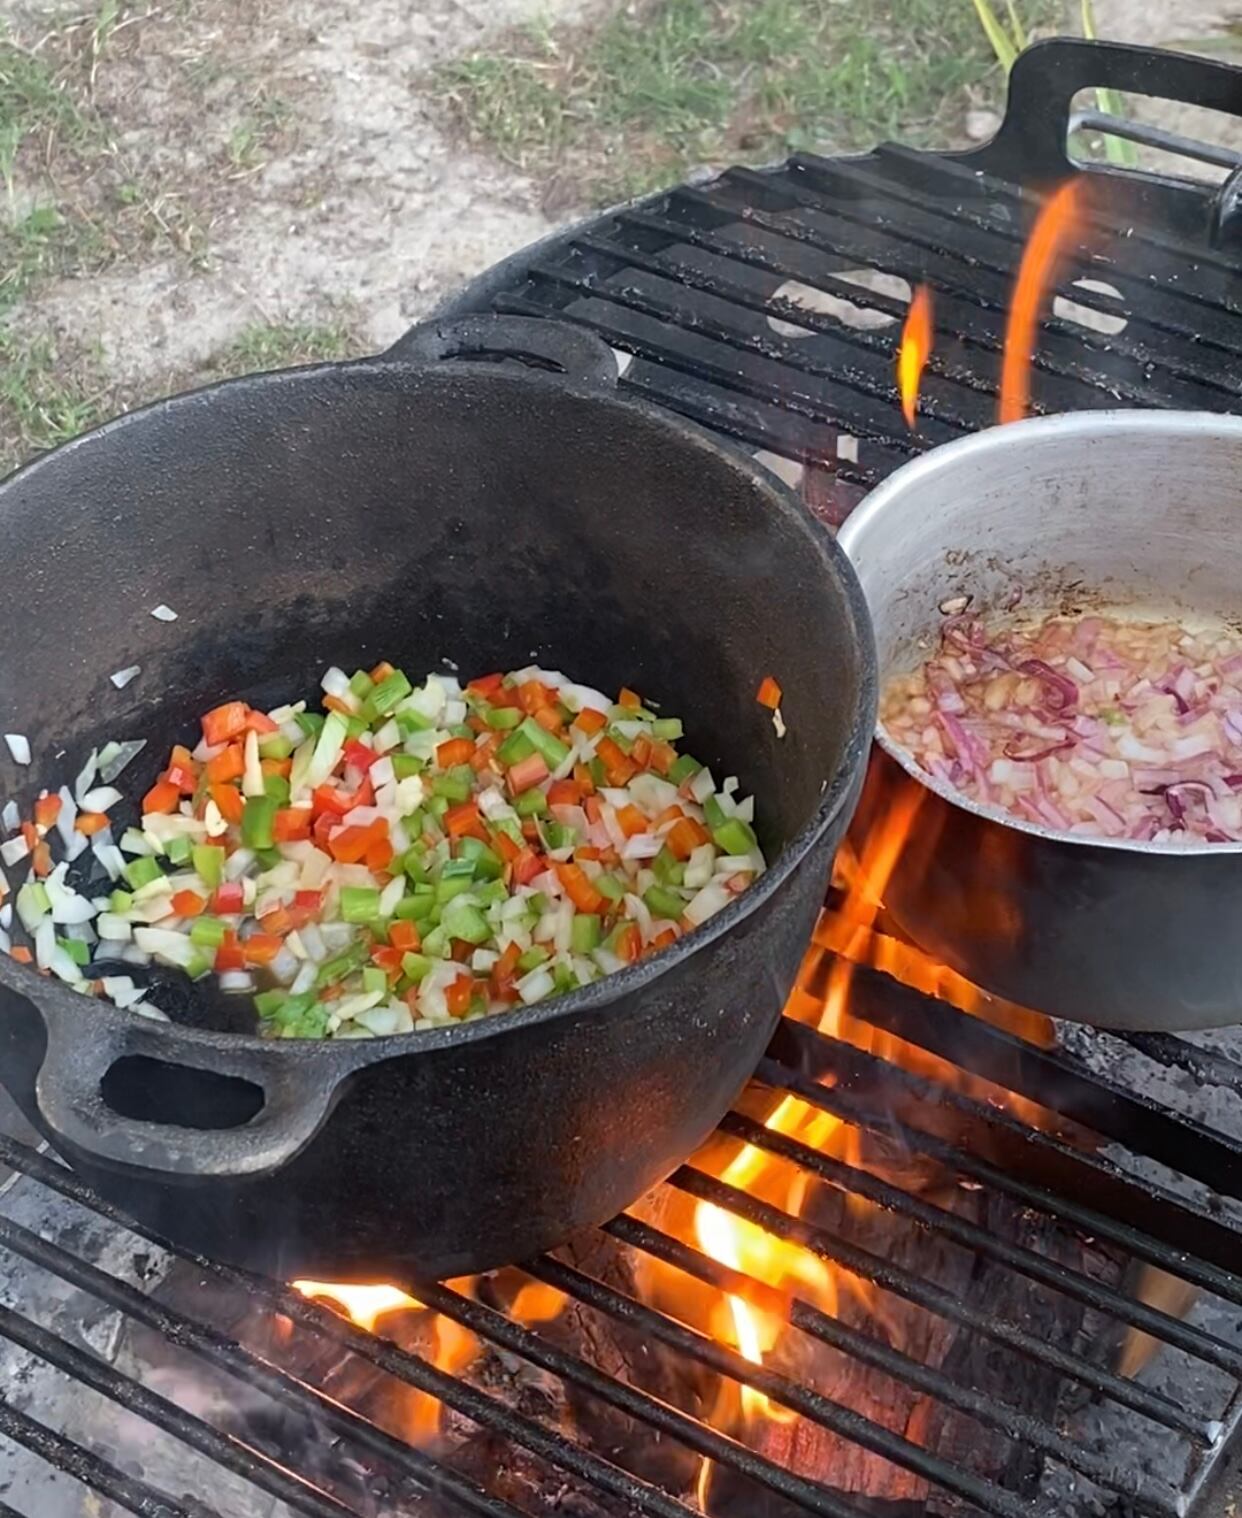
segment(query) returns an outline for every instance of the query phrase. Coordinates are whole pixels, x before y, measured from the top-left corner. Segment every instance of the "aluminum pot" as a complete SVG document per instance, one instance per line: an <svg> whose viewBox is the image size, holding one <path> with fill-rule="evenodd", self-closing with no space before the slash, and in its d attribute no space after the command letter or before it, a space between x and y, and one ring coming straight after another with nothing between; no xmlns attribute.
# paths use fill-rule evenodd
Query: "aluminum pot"
<svg viewBox="0 0 1242 1518"><path fill-rule="evenodd" d="M770 871L715 919L664 952L587 988L488 1020L367 1041L266 1041L255 1036L249 998L209 996L199 981L162 1025L86 998L0 954L0 1081L92 1186L179 1244L276 1274L342 1278L453 1275L527 1257L609 1217L669 1172L706 1137L754 1068L775 1025L823 897L833 852L857 801L875 712L873 644L863 599L848 561L797 500L759 467L690 424L618 395L613 354L594 337L551 322L483 317L419 328L378 359L248 377L154 405L71 443L0 484L0 708L3 730L28 735L37 761L24 769L0 753L0 792L29 808L39 785L72 778L92 747L114 737L151 740L124 778L128 794L141 796L173 741L192 739L198 714L234 694L266 706L313 689L324 667L392 659L419 673L451 658L467 673L543 662L610 689L629 683L684 716L689 750L754 794ZM784 740L754 692L769 672L786 687ZM142 674L118 692L108 674L133 664ZM171 624L148 614L163 601L179 615Z"/></svg>
<svg viewBox="0 0 1242 1518"><path fill-rule="evenodd" d="M838 538L857 568L875 623L881 679L913 670L938 639L942 602L970 595L972 612L1010 606L1018 590L1029 608L1119 607L1139 615L1242 618L1242 419L1210 414L1126 411L1074 413L996 428L934 450L890 476L848 520ZM888 910L916 944L991 992L1050 1014L1100 1026L1147 1030L1207 1028L1242 1021L1242 844L1173 845L1065 836L964 798L928 775L879 728L871 778L879 786L918 786L916 821L884 895Z"/></svg>

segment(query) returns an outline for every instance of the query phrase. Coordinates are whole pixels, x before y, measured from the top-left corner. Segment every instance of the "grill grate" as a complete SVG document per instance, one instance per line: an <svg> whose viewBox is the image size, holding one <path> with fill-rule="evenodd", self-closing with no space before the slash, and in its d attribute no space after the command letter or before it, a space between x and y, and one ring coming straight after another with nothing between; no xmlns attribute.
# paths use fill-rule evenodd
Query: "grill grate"
<svg viewBox="0 0 1242 1518"><path fill-rule="evenodd" d="M784 1316L799 1333L914 1390L1150 1518L1176 1518L1203 1486L1242 1415L1242 1346L1226 1334L1241 1327L1242 1279L1223 1262L1242 1258L1242 1210L1218 1195L1200 1196L1184 1178L1215 1173L1224 1139L1187 1111L1138 1097L1125 1075L1098 1077L1074 1054L1041 1050L860 964L857 1014L875 1030L929 1050L951 1046L958 1070L998 1082L998 1048L1010 1062L1001 1084L1072 1120L1056 1133L1030 1128L1013 1113L787 1018L757 1078L767 1091L793 1095L939 1164L959 1184L987 1187L1048 1220L1059 1236L1103 1242L1210 1292L1214 1310L1189 1323L1116 1289L1057 1252L1011 1241L907 1186L768 1130L738 1108L722 1124L723 1134L748 1142L925 1236L947 1240L1021 1280L1023 1310L1005 1317L853 1242L847 1230L796 1217L689 1164L669 1179L670 1191L718 1206L989 1343L1004 1356L1075 1387L1096 1406L1125 1409L1128 1448L997 1398L948 1366L926 1364L876 1335L742 1274L638 1216L622 1215L604 1230L619 1245ZM417 1513L516 1518L526 1510L454 1467L451 1454L418 1449L204 1318L164 1303L82 1255L72 1228L66 1242L0 1215L0 1249L156 1334L316 1429L356 1465L387 1472ZM756 1389L786 1409L924 1480L945 1512L1027 1518L1048 1510L1035 1495L973 1470L768 1366L762 1367L579 1265L551 1255L524 1265L527 1275L672 1356ZM471 1423L595 1495L599 1512L681 1518L696 1511L689 1498L469 1380L443 1372L428 1357L366 1332L278 1283L196 1257L201 1275L397 1381L430 1394ZM873 1509L628 1380L447 1284L414 1287L422 1304L519 1360L785 1502L779 1512L862 1518ZM0 1306L0 1336L282 1503L276 1512L337 1518L390 1510L366 1505L349 1479L290 1472L278 1439L223 1430L15 1306ZM112 1498L123 1512L213 1518L211 1491L196 1500L163 1492L29 1412L9 1388L0 1393L0 1435ZM1069 1348L1040 1332L1027 1311L1049 1293L1088 1308L1099 1322L1137 1328L1194 1369L1196 1396L1116 1374L1099 1356L1105 1333L1084 1334ZM175 1254L168 1241L140 1229L46 1154L0 1138L0 1160L37 1187ZM1161 1063L1228 1076L1229 1085L1199 1092L1200 1102L1232 1101L1242 1068L1229 1051L1167 1038L1159 1042ZM1135 1158L1158 1117L1180 1157L1179 1177L1157 1186ZM821 927L790 1011L835 963ZM918 1099L898 1118L881 1103L875 1075ZM1020 1164L996 1163L994 1138L1009 1133L1027 1150ZM1088 1106L1106 1120L1088 1141L1074 1135ZM1123 1039L1097 1039L1146 1067ZM937 1120L962 1116L951 1139L937 1133ZM831 1069L838 1084L825 1088L816 1076ZM1147 1195L1137 1227L1133 1198Z"/></svg>
<svg viewBox="0 0 1242 1518"><path fill-rule="evenodd" d="M557 1289L601 1331L572 1345L446 1283L413 1287L425 1307L474 1334L491 1352L636 1428L639 1440L593 1439L547 1396L512 1400L485 1377L452 1375L418 1350L366 1332L280 1284L177 1251L94 1194L50 1156L0 1136L0 1162L16 1174L0 1214L0 1518L50 1518L37 1472L146 1518L518 1517L557 1510L581 1518L690 1518L697 1502L651 1455L665 1448L710 1461L746 1495L715 1518L881 1518L1127 1514L1182 1518L1209 1486L1242 1416L1242 1032L1201 1039L1063 1032L1058 1048L1041 1048L864 963L852 967L850 1012L872 1037L851 1041L807 1026L838 964L830 901L789 1010L751 1091L795 1097L988 1202L974 1214L879 1162L821 1152L757 1124L745 1098L720 1128L845 1201L839 1217L796 1216L689 1163L658 1194L714 1206L868 1284L880 1300L956 1329L952 1352L937 1359L890 1340L878 1315L859 1325L709 1257L638 1208L608 1224L594 1241L785 1318L806 1343L960 1418L967 1433L944 1448L917 1426L890 1427L774 1360L760 1368L575 1255L527 1262L523 1279ZM735 170L607 215L500 265L454 307L562 317L599 333L630 359L621 384L785 465L803 465L808 498L831 518L912 454L992 422L1009 290L1037 198L1020 188L1065 177L1065 128L1074 91L1099 84L1236 110L1240 75L1219 63L1057 42L1025 54L1013 74L1010 115L995 143L974 154L936 157L889 146L845 163L802 154L773 171ZM1242 390L1242 303L1234 245L1235 176L1219 191L1168 179L1094 171L1097 214L1064 274L1061 306L1042 325L1033 386L1035 410L1145 405L1235 409ZM761 1393L810 1427L917 1479L917 1501L877 1503L834 1486L832 1466L807 1474L778 1447L714 1424L694 1395L669 1394L704 1370ZM331 1378L344 1356L383 1385L426 1392L489 1444L486 1470L462 1461L452 1441L419 1446L380 1423ZM169 1304L127 1265L154 1247L165 1271L180 1269L319 1348L302 1369L198 1305ZM911 285L935 286L939 335L916 433L903 429L892 378L895 343ZM228 1388L241 1421L117 1366L116 1335L136 1325ZM1202 1295L1187 1319L1134 1292L1125 1262L1192 1284ZM904 1262L899 1243L954 1248L973 1263L966 1290ZM614 1330L676 1372L655 1385L598 1348ZM1109 1351L1124 1330L1146 1335L1161 1351L1140 1376L1123 1375ZM68 1414L83 1388L108 1408L93 1437ZM851 1221L862 1208L883 1216L893 1249L880 1253ZM505 1478L519 1459L541 1474L542 1502ZM146 1451L165 1435L180 1457L163 1473ZM1054 1397L1022 1403L1024 1377L1058 1389ZM999 1207L1031 1226L1011 1233L992 1225ZM987 1436L1004 1456L985 1466L975 1450ZM1052 1115L1038 1127L1019 1099ZM912 1059L878 1053L894 1038ZM837 302L809 309L808 288ZM322 1458L291 1458L309 1439ZM984 1288L1005 1281L1000 1308Z"/></svg>
<svg viewBox="0 0 1242 1518"><path fill-rule="evenodd" d="M840 518L863 492L918 452L993 423L1007 311L1017 265L1039 198L1021 187L1066 177L1067 104L1077 79L1186 99L1210 100L1238 114L1239 74L1226 66L1112 46L1055 42L1028 51L1013 72L1007 123L993 145L964 155L930 155L888 144L861 158L837 161L802 152L775 169L730 169L707 184L679 187L537 245L488 273L450 307L553 317L587 327L632 359L621 386L750 447L823 472L834 482L827 513ZM1131 406L1229 411L1242 399L1242 318L1237 261L1223 245L1234 180L1220 191L1180 181L1089 170L1094 214L1066 261L1054 311L1042 322L1031 387L1034 413ZM894 357L911 287L928 282L936 297L937 343L924 377L917 431L906 431L894 382ZM1052 162L1033 148L1052 131Z"/></svg>

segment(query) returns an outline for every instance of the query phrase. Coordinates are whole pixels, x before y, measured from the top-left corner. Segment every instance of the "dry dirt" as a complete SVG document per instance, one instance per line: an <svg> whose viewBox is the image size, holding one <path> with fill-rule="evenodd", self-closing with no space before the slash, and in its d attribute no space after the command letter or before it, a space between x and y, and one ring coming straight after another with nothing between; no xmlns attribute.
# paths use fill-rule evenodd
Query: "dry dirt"
<svg viewBox="0 0 1242 1518"><path fill-rule="evenodd" d="M105 410L209 374L214 356L253 325L330 321L346 329L345 345L358 351L382 347L469 276L549 229L540 187L498 160L449 141L425 93L427 71L438 62L480 47L519 20L571 18L619 0L290 0L152 0L118 7L121 22L95 60L94 89L115 161L124 163L152 202L155 233L72 276L38 281L12 315L14 329L25 341L50 338L59 355L90 355ZM1222 23L1222 0L1095 0L1102 34L1145 41L1210 34ZM0 0L0 18L30 44L66 23L65 0ZM102 0L81 0L86 28ZM1177 110L1161 119L1185 125Z"/></svg>

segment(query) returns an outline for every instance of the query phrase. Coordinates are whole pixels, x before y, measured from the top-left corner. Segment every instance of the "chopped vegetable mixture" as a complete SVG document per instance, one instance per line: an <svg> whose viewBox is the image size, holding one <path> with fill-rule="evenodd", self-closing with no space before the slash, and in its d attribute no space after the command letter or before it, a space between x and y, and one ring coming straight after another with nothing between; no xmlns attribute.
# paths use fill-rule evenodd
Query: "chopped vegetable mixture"
<svg viewBox="0 0 1242 1518"><path fill-rule="evenodd" d="M450 1025L575 989L662 949L718 912L766 868L753 826L754 804L678 748L683 723L652 711L629 689L612 702L597 691L537 667L469 682L433 673L417 689L402 671L384 662L368 672L326 671L320 713L303 701L263 713L236 699L205 713L197 747L175 746L158 780L141 800L141 822L116 836L113 813L125 800L114 782L144 744L111 744L90 758L73 787L42 793L29 820L10 802L0 815L0 862L27 877L13 896L0 869L0 948L75 987L151 1017L165 1016L131 975L92 976L95 962L173 965L195 978L216 974L223 990L252 995L264 1034L285 1038L366 1037Z"/></svg>
<svg viewBox="0 0 1242 1518"><path fill-rule="evenodd" d="M889 737L912 753L922 768L975 801L1000 807L1023 819L1072 834L1168 843L1242 841L1242 636L1225 626L1193 632L1175 623L1054 615L990 626L980 617L958 614L944 622L938 651L913 674L890 681L880 713Z"/></svg>

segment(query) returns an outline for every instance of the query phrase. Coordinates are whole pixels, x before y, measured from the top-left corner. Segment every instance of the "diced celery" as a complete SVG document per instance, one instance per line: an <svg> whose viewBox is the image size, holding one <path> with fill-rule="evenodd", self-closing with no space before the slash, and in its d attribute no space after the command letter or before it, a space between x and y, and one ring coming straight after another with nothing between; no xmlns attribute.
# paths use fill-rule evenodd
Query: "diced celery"
<svg viewBox="0 0 1242 1518"><path fill-rule="evenodd" d="M261 1017L270 1019L277 1015L289 999L289 993L281 989L273 989L257 994L254 998L254 1004Z"/></svg>
<svg viewBox="0 0 1242 1518"><path fill-rule="evenodd" d="M325 722L325 716L319 713L304 711L296 715L295 720L305 735L309 738L318 738Z"/></svg>
<svg viewBox="0 0 1242 1518"><path fill-rule="evenodd" d="M528 739L534 750L541 754L550 770L554 770L569 757L570 749L563 741L543 727L531 717L526 717L517 731Z"/></svg>
<svg viewBox="0 0 1242 1518"><path fill-rule="evenodd" d="M414 756L402 753L395 753L390 756L393 767L394 776L398 781L421 773L426 766L424 761Z"/></svg>
<svg viewBox="0 0 1242 1518"><path fill-rule="evenodd" d="M511 730L519 726L523 719L523 713L519 708L509 707L494 707L486 710L482 713L485 724L491 729L501 731Z"/></svg>
<svg viewBox="0 0 1242 1518"><path fill-rule="evenodd" d="M614 902L621 901L625 894L625 888L622 882L610 873L605 871L593 878L592 883L598 892L607 899Z"/></svg>
<svg viewBox="0 0 1242 1518"><path fill-rule="evenodd" d="M57 936L56 943L80 968L90 963L91 955L89 947L84 941Z"/></svg>
<svg viewBox="0 0 1242 1518"><path fill-rule="evenodd" d="M442 919L442 927L452 939L460 939L475 945L483 944L490 935L490 928L486 919L476 906L460 900L455 900L446 905Z"/></svg>
<svg viewBox="0 0 1242 1518"><path fill-rule="evenodd" d="M514 809L521 817L538 816L546 814L549 807L546 794L537 787L532 787L520 794L514 801Z"/></svg>
<svg viewBox="0 0 1242 1518"><path fill-rule="evenodd" d="M203 914L192 921L189 932L191 943L204 948L218 948L223 942L228 931L228 925L218 917Z"/></svg>
<svg viewBox="0 0 1242 1518"><path fill-rule="evenodd" d="M222 847L206 844L200 844L193 847L191 856L193 869L208 887L213 889L221 883L226 855Z"/></svg>
<svg viewBox="0 0 1242 1518"><path fill-rule="evenodd" d="M365 699L370 694L374 687L374 682L366 671L358 669L349 680L349 688L353 695L360 700Z"/></svg>
<svg viewBox="0 0 1242 1518"><path fill-rule="evenodd" d="M534 945L519 956L518 967L522 972L528 972L537 968L545 963L550 957L548 949L541 945Z"/></svg>
<svg viewBox="0 0 1242 1518"><path fill-rule="evenodd" d="M599 946L601 939L601 918L594 914L576 914L573 919L571 931L571 946L574 953L587 954Z"/></svg>
<svg viewBox="0 0 1242 1518"><path fill-rule="evenodd" d="M713 841L724 854L734 856L748 854L758 849L758 840L751 826L740 818L730 817L721 825L712 829Z"/></svg>
<svg viewBox="0 0 1242 1518"><path fill-rule="evenodd" d="M460 804L469 799L473 786L473 771L469 765L455 766L443 773L432 776L432 790L434 795L446 799L455 804Z"/></svg>
<svg viewBox="0 0 1242 1518"><path fill-rule="evenodd" d="M667 742L673 742L682 738L684 730L682 720L678 718L666 718L653 721L651 728L651 734L654 739Z"/></svg>
<svg viewBox="0 0 1242 1518"><path fill-rule="evenodd" d="M435 725L432 720L416 710L405 708L395 714L395 719L403 736L408 737L413 733L431 730Z"/></svg>
<svg viewBox="0 0 1242 1518"><path fill-rule="evenodd" d="M266 794L262 796L248 797L245 802L241 826L242 841L248 847L258 850L271 848L274 843L273 827L277 803L275 798Z"/></svg>
<svg viewBox="0 0 1242 1518"><path fill-rule="evenodd" d="M378 682L370 693L369 700L377 713L386 716L393 712L396 706L413 692L411 683L403 671L397 669Z"/></svg>
<svg viewBox="0 0 1242 1518"><path fill-rule="evenodd" d="M367 923L372 921L379 915L380 891L375 888L350 886L341 888L340 897L341 916L346 923Z"/></svg>
<svg viewBox="0 0 1242 1518"><path fill-rule="evenodd" d="M669 781L676 785L680 785L700 770L703 766L698 760L687 754L683 754L676 759L670 768L668 776Z"/></svg>
<svg viewBox="0 0 1242 1518"><path fill-rule="evenodd" d="M190 862L192 851L192 840L184 835L178 835L169 839L166 844L166 852L171 863L181 866Z"/></svg>
<svg viewBox="0 0 1242 1518"><path fill-rule="evenodd" d="M386 994L388 987L388 979L385 971L377 966L368 966L363 969L362 974L363 991L367 993L381 992Z"/></svg>
<svg viewBox="0 0 1242 1518"><path fill-rule="evenodd" d="M136 891L160 877L163 871L157 859L151 855L137 857L127 862L123 868L123 874L133 890Z"/></svg>
<svg viewBox="0 0 1242 1518"><path fill-rule="evenodd" d="M434 958L448 958L450 943L449 935L442 926L437 926L423 937L423 953Z"/></svg>
<svg viewBox="0 0 1242 1518"><path fill-rule="evenodd" d="M403 973L416 984L420 983L432 969L432 960L426 954L410 951L403 956L402 965Z"/></svg>
<svg viewBox="0 0 1242 1518"><path fill-rule="evenodd" d="M473 885L472 876L446 876L441 877L435 887L435 900L441 906L445 905L456 897L470 891Z"/></svg>
<svg viewBox="0 0 1242 1518"><path fill-rule="evenodd" d="M713 794L707 796L703 804L708 828L714 830L723 825L727 819L728 815L723 809L717 796Z"/></svg>
<svg viewBox="0 0 1242 1518"><path fill-rule="evenodd" d="M264 789L265 795L273 800L278 807L284 807L289 804L291 793L290 780L281 775L269 774L264 776Z"/></svg>
<svg viewBox="0 0 1242 1518"><path fill-rule="evenodd" d="M462 858L468 859L473 863L475 879L496 880L502 878L504 871L503 861L488 845L476 838L468 836L460 840L460 853Z"/></svg>
<svg viewBox="0 0 1242 1518"><path fill-rule="evenodd" d="M682 885L685 873L685 862L676 859L666 844L652 862L651 867L658 881L664 885Z"/></svg>
<svg viewBox="0 0 1242 1518"><path fill-rule="evenodd" d="M122 915L128 912L134 904L134 898L132 893L121 889L113 889L110 898L110 909L113 914Z"/></svg>
<svg viewBox="0 0 1242 1518"><path fill-rule="evenodd" d="M653 885L643 894L643 900L648 909L655 917L678 921L683 913L685 902L681 896L665 886Z"/></svg>
<svg viewBox="0 0 1242 1518"><path fill-rule="evenodd" d="M261 758L276 760L283 760L291 757L294 746L291 742L282 732L259 735L258 745Z"/></svg>
<svg viewBox="0 0 1242 1518"><path fill-rule="evenodd" d="M536 752L535 745L525 730L525 720L500 746L496 752L498 760L506 767L510 767L529 757Z"/></svg>

